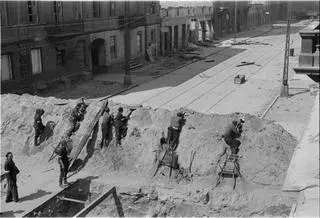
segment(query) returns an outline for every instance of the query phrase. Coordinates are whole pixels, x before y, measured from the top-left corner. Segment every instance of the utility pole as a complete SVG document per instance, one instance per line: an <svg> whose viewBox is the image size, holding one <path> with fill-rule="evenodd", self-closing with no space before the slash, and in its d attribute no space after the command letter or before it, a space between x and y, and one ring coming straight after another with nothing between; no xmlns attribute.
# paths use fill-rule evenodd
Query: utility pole
<svg viewBox="0 0 320 218"><path fill-rule="evenodd" d="M237 33L237 0L233 0L235 1L235 11L234 14L235 12L234 17L234 32Z"/></svg>
<svg viewBox="0 0 320 218"><path fill-rule="evenodd" d="M129 4L128 0L127 0L124 2L125 6L125 13L124 18L125 23L124 36L124 46L125 64L125 69L124 84L125 86L129 86L132 84L132 80L130 72L130 67L129 63L130 55L130 34L128 18L129 10Z"/></svg>
<svg viewBox="0 0 320 218"><path fill-rule="evenodd" d="M290 28L291 10L291 4L292 3L288 2L288 7L287 18L288 16L287 27L286 40L285 49L284 62L283 75L283 79L281 88L281 92L280 96L283 97L287 97L289 96L288 77L289 58L290 42Z"/></svg>

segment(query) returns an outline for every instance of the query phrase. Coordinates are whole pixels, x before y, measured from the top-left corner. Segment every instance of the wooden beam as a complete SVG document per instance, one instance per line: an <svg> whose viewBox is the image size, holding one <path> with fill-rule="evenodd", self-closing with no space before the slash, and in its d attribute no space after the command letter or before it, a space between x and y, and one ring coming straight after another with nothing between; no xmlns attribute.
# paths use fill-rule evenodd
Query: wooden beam
<svg viewBox="0 0 320 218"><path fill-rule="evenodd" d="M72 158L72 160L70 164L69 169L70 169L77 158L83 149L85 145L86 145L89 138L91 134L94 129L94 128L98 122L100 118L102 113L103 113L104 109L108 103L108 101L105 101L102 105L92 121L89 125L87 129L87 131L82 138L79 144L76 148L75 153Z"/></svg>
<svg viewBox="0 0 320 218"><path fill-rule="evenodd" d="M85 204L86 202L87 201L83 201L75 199L65 197L61 196L57 196L58 199L60 200L69 201L77 203Z"/></svg>
<svg viewBox="0 0 320 218"><path fill-rule="evenodd" d="M5 172L1 174L1 181L5 179L7 174L9 173L7 172Z"/></svg>
<svg viewBox="0 0 320 218"><path fill-rule="evenodd" d="M90 203L90 204L75 215L74 218L79 217L83 217L85 216L93 209L105 199L110 195L113 194L117 208L119 216L119 217L123 217L124 216L122 207L121 203L116 194L116 188L114 187L112 188L103 194L98 198L94 201Z"/></svg>

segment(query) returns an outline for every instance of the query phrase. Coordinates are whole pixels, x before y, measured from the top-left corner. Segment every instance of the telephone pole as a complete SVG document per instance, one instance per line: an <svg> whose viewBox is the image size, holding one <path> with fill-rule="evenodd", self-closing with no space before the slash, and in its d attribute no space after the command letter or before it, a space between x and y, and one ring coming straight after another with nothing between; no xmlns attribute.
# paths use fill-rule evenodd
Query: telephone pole
<svg viewBox="0 0 320 218"><path fill-rule="evenodd" d="M129 86L132 84L132 80L130 72L130 67L129 63L130 55L130 34L128 18L129 10L129 4L128 0L126 0L125 3L125 12L124 19L125 23L124 36L124 46L125 64L125 69L124 84L125 86Z"/></svg>
<svg viewBox="0 0 320 218"><path fill-rule="evenodd" d="M234 18L234 33L237 33L237 0L234 1L235 5Z"/></svg>
<svg viewBox="0 0 320 218"><path fill-rule="evenodd" d="M287 27L286 40L285 49L284 62L283 75L283 79L281 88L281 92L280 96L283 97L289 97L288 77L289 58L290 42L290 28L291 10L291 2L288 2L288 7L287 18L288 16Z"/></svg>

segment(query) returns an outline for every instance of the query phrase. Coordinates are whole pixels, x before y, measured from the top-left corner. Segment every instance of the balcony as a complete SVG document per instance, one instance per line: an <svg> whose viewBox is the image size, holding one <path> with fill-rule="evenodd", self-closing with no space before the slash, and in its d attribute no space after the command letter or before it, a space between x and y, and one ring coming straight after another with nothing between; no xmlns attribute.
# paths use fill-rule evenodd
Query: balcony
<svg viewBox="0 0 320 218"><path fill-rule="evenodd" d="M84 33L93 33L97 32L113 30L119 28L119 16L118 18L117 20L116 17L109 17L111 18L89 19L83 21L84 29L83 28Z"/></svg>
<svg viewBox="0 0 320 218"><path fill-rule="evenodd" d="M36 38L41 38L44 33L43 31L43 27L40 25L19 25L15 26L2 26L1 29L1 43L2 45L6 44L10 44L25 41L34 41L38 39Z"/></svg>
<svg viewBox="0 0 320 218"><path fill-rule="evenodd" d="M294 71L298 74L305 74L315 81L319 82L320 71L319 60L319 52L320 54L319 47L319 32L320 34L319 27L319 22L317 22L312 24L308 27L307 28L300 31L301 41L301 52L299 56L299 62L298 66L294 67Z"/></svg>
<svg viewBox="0 0 320 218"><path fill-rule="evenodd" d="M73 36L83 34L84 30L84 25L82 20L78 20L78 21L72 23L68 23L52 24L47 25L45 29L46 29L48 37L60 37Z"/></svg>

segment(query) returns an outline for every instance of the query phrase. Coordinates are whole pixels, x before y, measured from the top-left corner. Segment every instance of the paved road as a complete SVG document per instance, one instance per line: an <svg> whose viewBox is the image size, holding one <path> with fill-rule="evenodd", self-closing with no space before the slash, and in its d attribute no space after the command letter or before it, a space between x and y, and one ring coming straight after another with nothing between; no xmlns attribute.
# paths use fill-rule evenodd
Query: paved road
<svg viewBox="0 0 320 218"><path fill-rule="evenodd" d="M206 62L200 61L180 69L174 72L142 85L122 95L112 98L113 101L128 104L140 104L154 108L164 108L172 110L178 109L184 107L203 113L214 113L225 114L235 112L243 112L258 115L262 113L272 101L275 96L279 94L282 77L285 40L285 34L274 34L280 32L275 30L265 35L251 39L252 41L270 44L266 45L257 44L253 45L241 45L229 47L219 48L215 54L206 59L215 59L216 64L215 66L192 77L188 75L202 67ZM247 81L243 85L234 84L234 77L238 74L246 75ZM291 35L292 42L291 47L300 47L300 37L297 33ZM252 61L261 66L253 65L239 67L235 67L242 61ZM183 81L183 77L190 78L186 81Z"/></svg>

